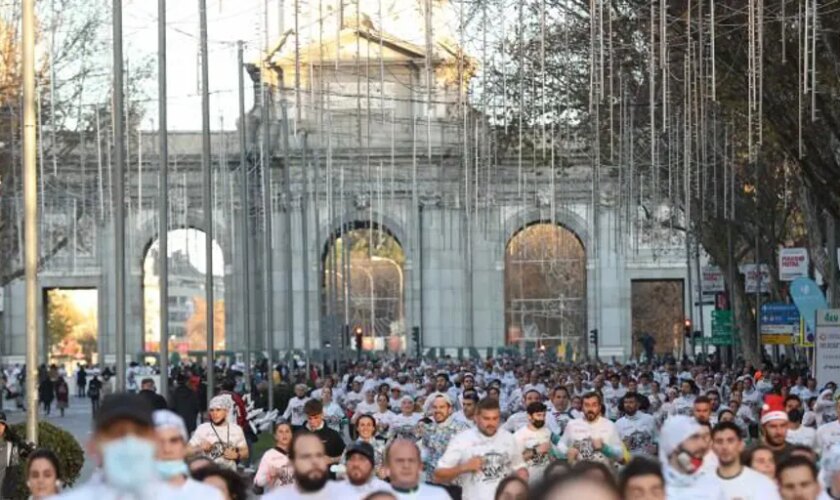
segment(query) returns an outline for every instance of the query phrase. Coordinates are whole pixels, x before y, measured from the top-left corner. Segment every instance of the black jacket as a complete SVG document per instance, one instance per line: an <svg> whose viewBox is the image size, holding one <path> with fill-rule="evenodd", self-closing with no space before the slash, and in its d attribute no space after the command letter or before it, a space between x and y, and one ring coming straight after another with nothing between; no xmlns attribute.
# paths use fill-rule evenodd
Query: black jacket
<svg viewBox="0 0 840 500"><path fill-rule="evenodd" d="M200 402L197 393L185 385L179 385L170 393L169 402L169 406L171 410L180 416L184 421L187 428L188 434L192 434L197 426L197 420L200 410Z"/></svg>
<svg viewBox="0 0 840 500"><path fill-rule="evenodd" d="M149 390L139 390L139 395L148 401L153 410L168 409L168 405L166 399L162 396L153 391Z"/></svg>

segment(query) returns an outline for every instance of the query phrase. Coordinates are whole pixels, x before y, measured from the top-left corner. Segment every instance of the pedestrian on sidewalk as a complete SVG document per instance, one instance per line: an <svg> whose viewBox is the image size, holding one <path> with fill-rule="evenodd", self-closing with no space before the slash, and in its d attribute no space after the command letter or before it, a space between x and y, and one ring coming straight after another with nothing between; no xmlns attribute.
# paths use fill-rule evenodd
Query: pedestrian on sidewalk
<svg viewBox="0 0 840 500"><path fill-rule="evenodd" d="M39 384L39 399L43 407L43 409L46 415L50 415L53 400L55 393L55 386L52 380L48 377L44 377Z"/></svg>
<svg viewBox="0 0 840 500"><path fill-rule="evenodd" d="M76 373L77 397L84 398L86 389L87 381L87 373L84 366L80 363L78 366L78 369Z"/></svg>
<svg viewBox="0 0 840 500"><path fill-rule="evenodd" d="M99 409L100 402L100 398L102 386L102 382L99 378L98 374L94 374L93 378L88 385L87 392L87 396L90 398L92 407L92 414L94 418L96 417Z"/></svg>
<svg viewBox="0 0 840 500"><path fill-rule="evenodd" d="M55 384L55 394L58 408L62 417L64 416L65 411L69 405L69 387L67 383L63 377L60 377Z"/></svg>

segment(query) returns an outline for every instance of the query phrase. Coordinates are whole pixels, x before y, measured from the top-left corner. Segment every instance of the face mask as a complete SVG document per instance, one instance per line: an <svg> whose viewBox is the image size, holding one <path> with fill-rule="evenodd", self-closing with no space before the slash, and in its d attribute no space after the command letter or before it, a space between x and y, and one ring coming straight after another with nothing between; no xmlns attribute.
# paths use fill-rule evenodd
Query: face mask
<svg viewBox="0 0 840 500"><path fill-rule="evenodd" d="M543 420L535 420L532 425L536 428L538 429L542 428L545 424L545 421Z"/></svg>
<svg viewBox="0 0 840 500"><path fill-rule="evenodd" d="M183 460L156 460L155 465L158 473L165 481L178 476L187 476L189 471L189 470L186 464Z"/></svg>
<svg viewBox="0 0 840 500"><path fill-rule="evenodd" d="M108 483L118 489L126 491L136 491L147 485L155 476L154 456L155 452L155 445L150 441L132 436L129 436L106 443L102 448L103 462L103 468Z"/></svg>

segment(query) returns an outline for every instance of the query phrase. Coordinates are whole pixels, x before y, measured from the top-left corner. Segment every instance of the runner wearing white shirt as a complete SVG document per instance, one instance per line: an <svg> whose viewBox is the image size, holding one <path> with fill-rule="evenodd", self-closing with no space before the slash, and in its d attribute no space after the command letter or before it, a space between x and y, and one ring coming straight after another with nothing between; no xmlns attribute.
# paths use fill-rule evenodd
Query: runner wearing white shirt
<svg viewBox="0 0 840 500"><path fill-rule="evenodd" d="M466 391L462 396L461 404L462 409L452 415L454 419L470 427L475 427L475 416L477 405L479 401L479 398L475 390Z"/></svg>
<svg viewBox="0 0 840 500"><path fill-rule="evenodd" d="M656 456L657 426L653 416L638 411L639 401L636 393L631 393L622 398L622 404L625 415L616 421L616 428L620 437L626 448L631 455L645 455Z"/></svg>
<svg viewBox="0 0 840 500"><path fill-rule="evenodd" d="M374 476L375 466L375 452L373 446L367 442L357 441L349 446L345 454L346 475L347 481L345 485L346 490L352 494L352 498L356 498L361 499L374 492L379 491L390 491L390 486L384 481Z"/></svg>
<svg viewBox="0 0 840 500"><path fill-rule="evenodd" d="M817 449L816 430L802 425L802 410L797 408L788 412L789 422L786 437L786 442L796 445L803 445L813 449Z"/></svg>
<svg viewBox="0 0 840 500"><path fill-rule="evenodd" d="M354 414L351 419L351 424L355 425L356 422L361 415L371 415L377 412L380 409L375 400L375 396L376 394L374 390L369 390L365 392L365 400L358 403Z"/></svg>
<svg viewBox="0 0 840 500"><path fill-rule="evenodd" d="M529 416L526 410L522 410L510 416L502 427L505 430L512 433L528 425L529 421ZM536 388L530 388L523 394L523 407L528 408L533 403L541 401L542 397L541 393Z"/></svg>
<svg viewBox="0 0 840 500"><path fill-rule="evenodd" d="M238 462L248 458L248 449L243 430L229 419L228 415L233 406L233 401L229 395L225 394L214 397L208 405L208 410L210 421L201 424L197 428L189 442L190 454L204 453L219 466L230 469L235 469Z"/></svg>
<svg viewBox="0 0 840 500"><path fill-rule="evenodd" d="M742 430L732 422L721 422L712 430L712 449L718 459L718 466L715 473L721 484L728 500L778 500L780 497L775 483L766 476L742 464L740 458L744 446Z"/></svg>
<svg viewBox="0 0 840 500"><path fill-rule="evenodd" d="M445 489L421 482L422 464L419 448L415 442L407 439L397 439L390 444L386 452L386 464L389 471L390 487L397 500L450 500L450 496Z"/></svg>
<svg viewBox="0 0 840 500"><path fill-rule="evenodd" d="M416 439L417 435L417 427L422 417L421 413L416 413L413 399L409 396L404 396L400 402L400 407L401 413L394 415L391 419L389 430L389 440L397 439L401 438Z"/></svg>
<svg viewBox="0 0 840 500"><path fill-rule="evenodd" d="M562 435L568 422L572 419L569 393L567 388L563 386L556 386L551 394L551 404L549 405L546 419L548 427L552 432L558 436Z"/></svg>
<svg viewBox="0 0 840 500"><path fill-rule="evenodd" d="M513 436L524 461L527 467L529 480L532 484L542 479L543 473L549 462L549 452L551 448L551 441L552 433L546 426L546 406L540 402L533 402L527 406L528 424L515 432Z"/></svg>
<svg viewBox="0 0 840 500"><path fill-rule="evenodd" d="M393 421L394 414L391 410L389 397L385 394L380 394L376 397L378 408L372 415L376 422L376 434L379 436L387 436L388 430Z"/></svg>
<svg viewBox="0 0 840 500"><path fill-rule="evenodd" d="M557 451L561 456L565 456L571 464L580 461L595 461L610 464L617 462L621 463L625 462L628 455L625 452L624 445L614 423L601 415L601 403L600 396L594 391L583 396L583 403L584 419L577 419L570 421L556 446Z"/></svg>
<svg viewBox="0 0 840 500"><path fill-rule="evenodd" d="M479 404L476 419L477 428L464 431L451 440L439 462L434 475L436 482L447 484L457 479L462 487L462 500L483 500L494 498L496 488L503 478L514 473L527 480L528 473L521 455L518 451L515 440L511 434L499 428L500 417L501 413L497 401L492 399L484 399Z"/></svg>
<svg viewBox="0 0 840 500"><path fill-rule="evenodd" d="M303 384L297 384L294 389L295 397L291 398L288 403L285 411L281 417L281 419L290 422L295 428L303 426L306 422L306 416L303 408L306 402L309 398L306 395L307 387Z"/></svg>
<svg viewBox="0 0 840 500"><path fill-rule="evenodd" d="M286 486L280 487L263 496L263 500L341 500L347 498L351 498L346 485L335 481L330 481L327 470L329 458L326 454L324 445L317 435L308 431L302 431L295 435L292 442L292 463L294 470L294 483Z"/></svg>
<svg viewBox="0 0 840 500"><path fill-rule="evenodd" d="M190 477L189 470L184 460L187 452L187 430L182 418L170 410L157 410L152 414L157 436L157 449L155 462L160 477L176 490L179 497L188 500L221 500L222 496L218 490L208 485L198 482Z"/></svg>
<svg viewBox="0 0 840 500"><path fill-rule="evenodd" d="M821 456L834 444L840 443L840 421L837 420L821 425L817 428L816 435L816 440ZM840 401L836 404L840 407Z"/></svg>

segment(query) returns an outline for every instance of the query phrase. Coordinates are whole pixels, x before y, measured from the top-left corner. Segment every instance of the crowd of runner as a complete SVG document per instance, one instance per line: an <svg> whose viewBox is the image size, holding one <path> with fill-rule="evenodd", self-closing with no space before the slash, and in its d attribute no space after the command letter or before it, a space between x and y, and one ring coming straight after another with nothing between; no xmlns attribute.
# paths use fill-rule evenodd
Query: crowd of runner
<svg viewBox="0 0 840 500"><path fill-rule="evenodd" d="M242 372L229 368L220 374L219 391L203 409L200 370L173 368L169 402L156 393L152 378L141 379L135 391L107 395L96 410L89 456L98 465L91 479L60 493L61 464L49 449L29 452L25 475L33 498L106 499L158 498L243 500L261 495L268 499L371 499L636 500L674 499L757 500L824 500L840 498L840 393L832 381L820 387L805 365L789 363L759 366L721 366L719 359L700 364L669 360L646 364L564 363L510 356L484 360L420 360L401 357L347 364L337 374L323 375L317 367L273 370L279 389L271 419L274 446L254 457L259 430L249 418ZM248 398L265 405L265 372L255 369ZM283 387L294 393L283 398Z"/></svg>

